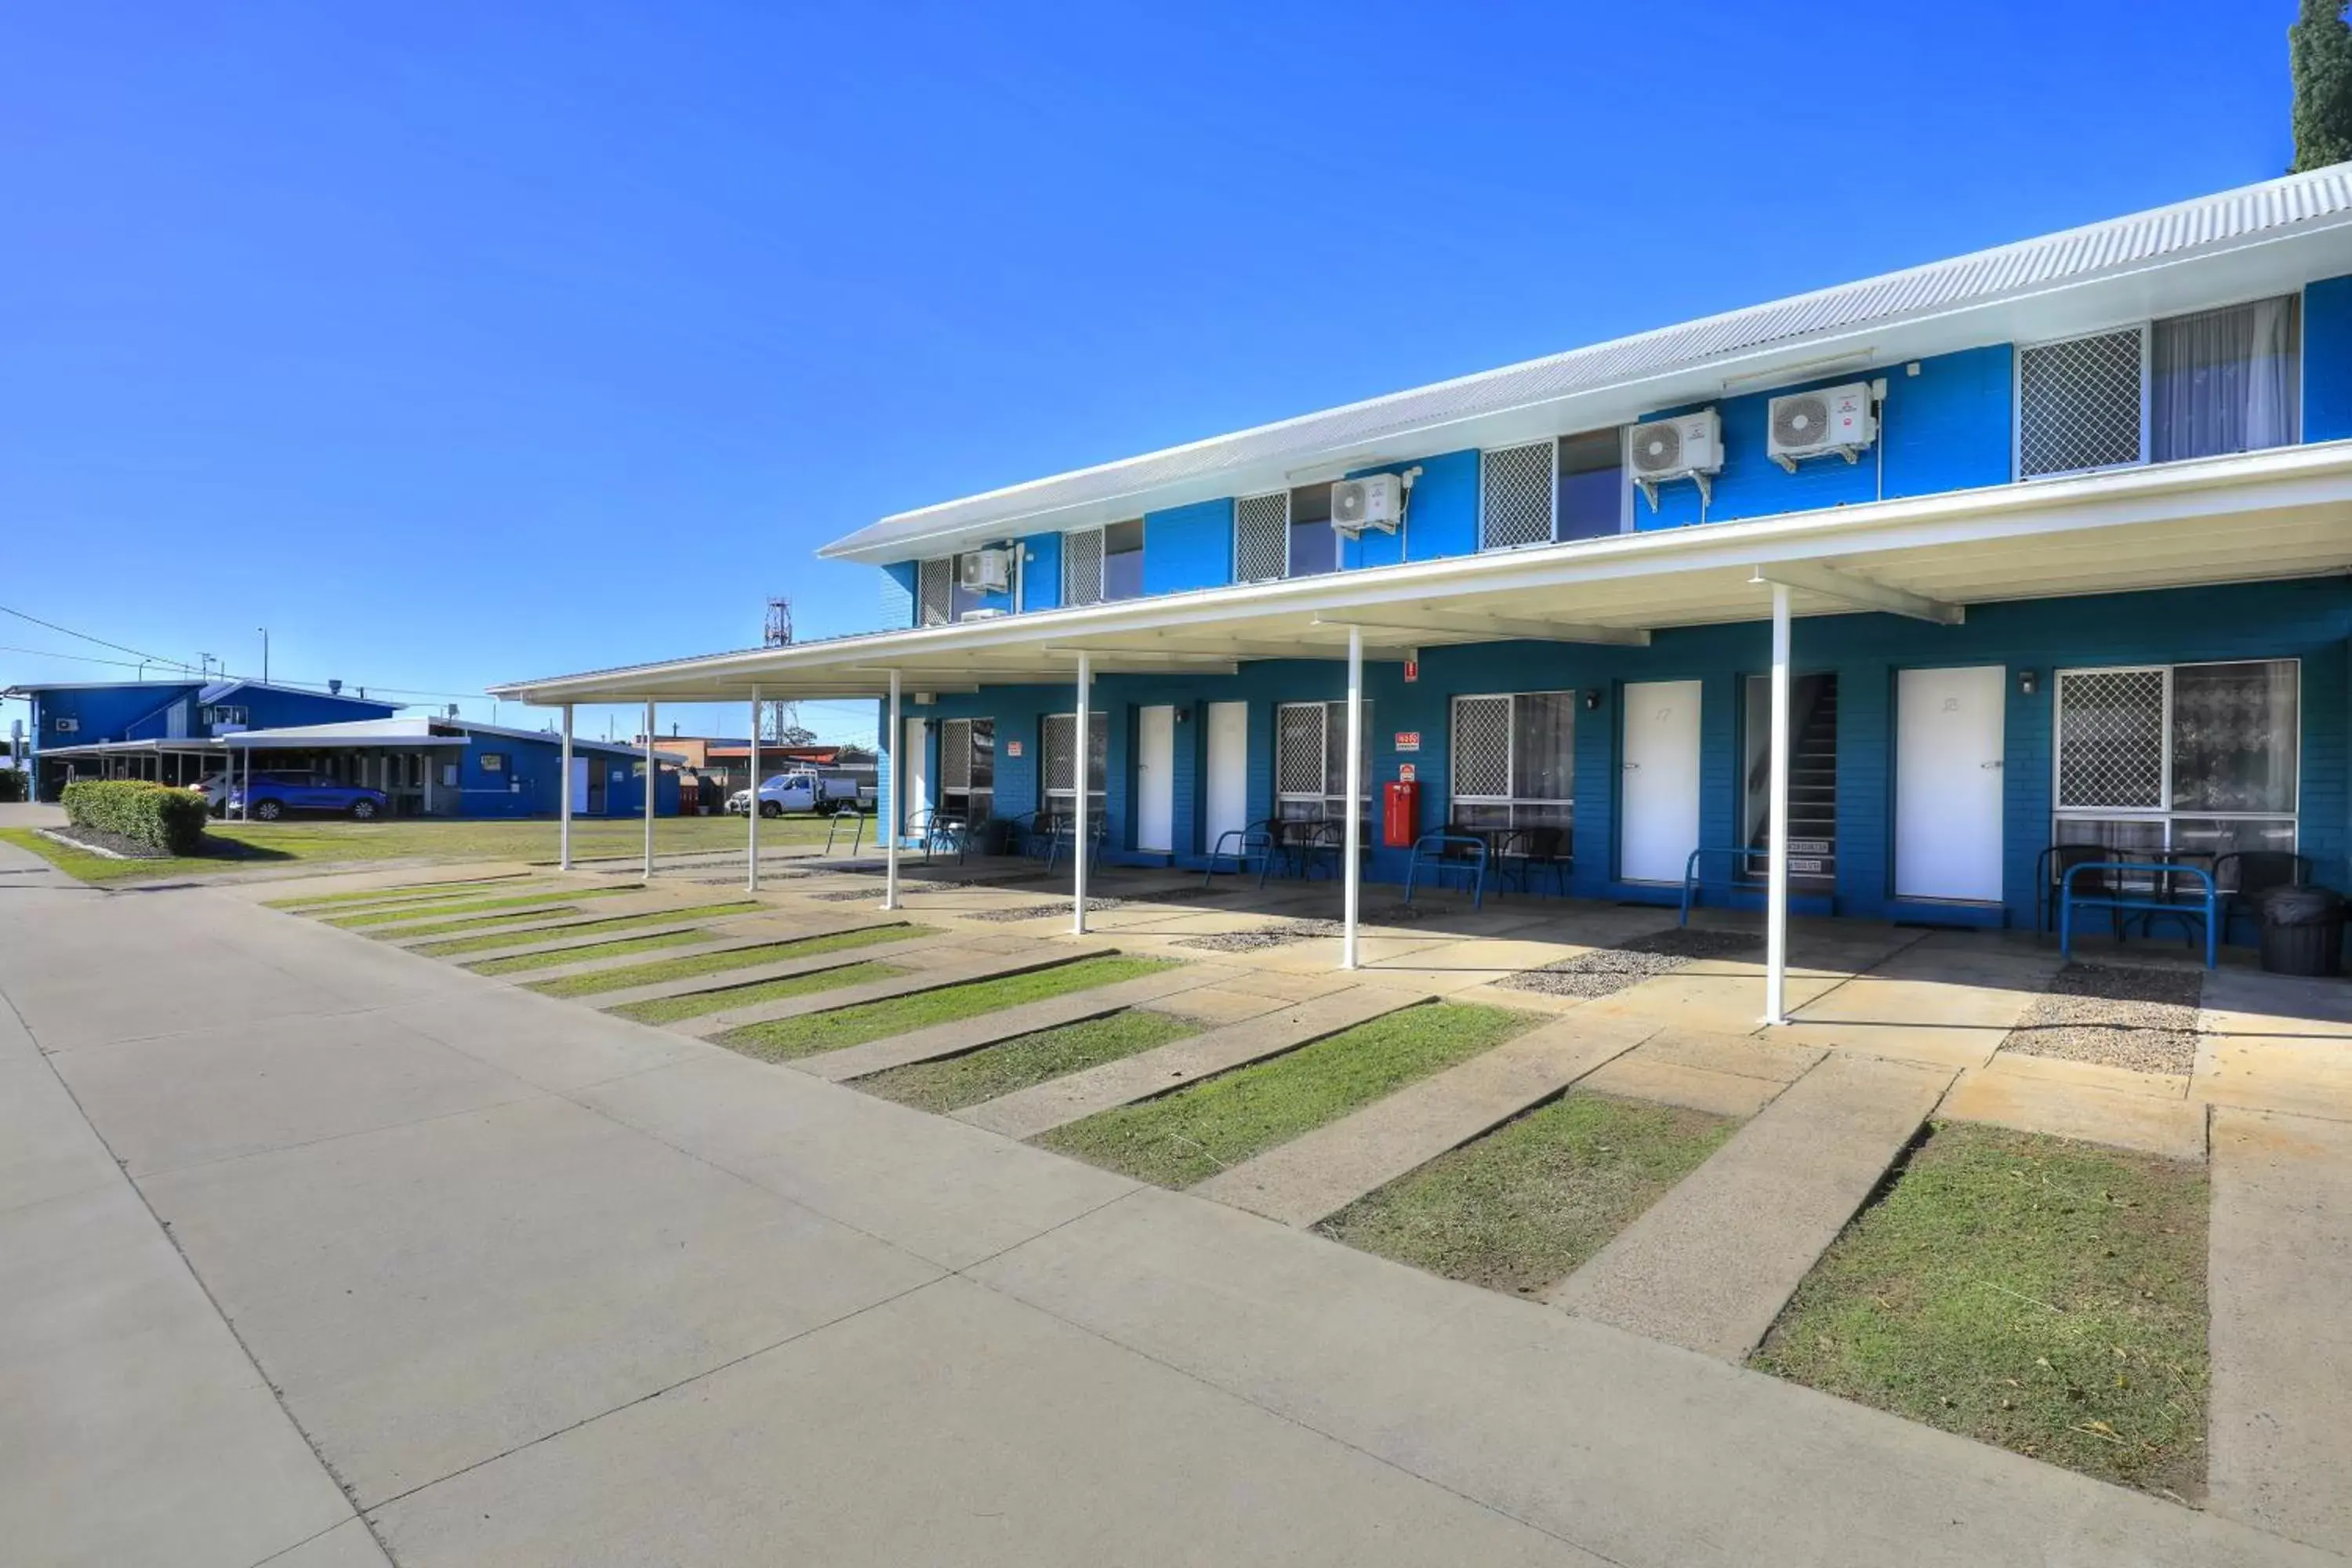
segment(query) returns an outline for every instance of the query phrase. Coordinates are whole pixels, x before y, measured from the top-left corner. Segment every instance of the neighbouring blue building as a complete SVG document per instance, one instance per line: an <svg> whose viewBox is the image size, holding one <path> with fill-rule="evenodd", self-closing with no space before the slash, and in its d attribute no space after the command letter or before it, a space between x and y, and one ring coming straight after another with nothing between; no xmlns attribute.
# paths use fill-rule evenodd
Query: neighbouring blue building
<svg viewBox="0 0 2352 1568"><path fill-rule="evenodd" d="M338 681L324 691L247 679L25 684L9 687L0 696L26 698L32 709L27 738L39 799L53 801L70 778L114 773L189 784L207 771L205 742L247 730L390 717L401 705L344 691ZM220 752L210 747L211 767L217 767Z"/></svg>
<svg viewBox="0 0 2352 1568"><path fill-rule="evenodd" d="M1800 910L1961 924L2032 925L2063 845L2246 874L2249 856L2300 857L2300 875L2352 889L2352 164L2284 179L886 518L821 552L878 569L886 626L870 636L514 684L499 693L540 703L882 696L903 830L921 813L1051 820L1084 805L1111 862L1200 867L1221 837L1369 819L1367 876L1401 878L1415 834L1454 828L1542 861L1573 897L1671 901L1695 858L1713 898L1760 900L1775 778L1786 778L1787 898ZM1787 638L1786 746L1773 749L1775 628ZM1346 790L1352 667L1362 787ZM1402 784L1403 832L1382 819Z"/></svg>

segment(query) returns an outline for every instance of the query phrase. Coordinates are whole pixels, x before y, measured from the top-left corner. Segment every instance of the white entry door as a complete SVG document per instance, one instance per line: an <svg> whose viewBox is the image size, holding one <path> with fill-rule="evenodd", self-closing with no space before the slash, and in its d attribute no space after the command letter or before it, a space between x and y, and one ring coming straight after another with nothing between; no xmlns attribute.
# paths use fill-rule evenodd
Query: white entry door
<svg viewBox="0 0 2352 1568"><path fill-rule="evenodd" d="M1142 852L1167 853L1172 849L1174 762L1174 707L1167 705L1150 705L1139 710L1137 767L1136 849Z"/></svg>
<svg viewBox="0 0 2352 1568"><path fill-rule="evenodd" d="M1700 807L1701 681L1629 682L1624 693L1623 778L1621 837L1621 872L1625 880L1680 884L1685 874L1688 857L1699 841Z"/></svg>
<svg viewBox="0 0 2352 1568"><path fill-rule="evenodd" d="M1203 851L1213 851L1222 835L1244 830L1247 825L1247 797L1246 794L1248 703L1242 701L1218 701L1208 705L1208 719Z"/></svg>
<svg viewBox="0 0 2352 1568"><path fill-rule="evenodd" d="M575 755L572 762L571 797L571 809L576 816L588 810L592 763L589 758Z"/></svg>
<svg viewBox="0 0 2352 1568"><path fill-rule="evenodd" d="M1898 675L1895 887L1898 897L1996 903L2001 899L2006 669L1995 666L1903 670Z"/></svg>
<svg viewBox="0 0 2352 1568"><path fill-rule="evenodd" d="M902 789L899 794L900 832L929 807L930 796L928 776L927 720L910 717L904 721L903 746L899 757L892 759L894 765L901 766Z"/></svg>

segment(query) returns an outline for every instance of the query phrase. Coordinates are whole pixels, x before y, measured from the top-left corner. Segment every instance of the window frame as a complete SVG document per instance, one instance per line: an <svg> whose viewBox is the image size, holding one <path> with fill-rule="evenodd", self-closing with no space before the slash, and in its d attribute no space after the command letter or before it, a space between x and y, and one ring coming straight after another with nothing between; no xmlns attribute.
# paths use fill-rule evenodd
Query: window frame
<svg viewBox="0 0 2352 1568"><path fill-rule="evenodd" d="M958 814L969 825L994 816L996 721L993 716L971 716L939 720L939 763L935 786L934 810L945 814ZM974 743L975 726L988 726L989 782L984 785L973 782L975 763L981 753ZM962 736L964 784L950 784L950 736L959 733ZM975 813L971 805L974 796L985 796L989 805L986 813Z"/></svg>
<svg viewBox="0 0 2352 1568"><path fill-rule="evenodd" d="M1273 760L1273 815L1277 820L1313 823L1345 822L1345 816L1333 815L1333 804L1345 805L1344 784L1335 791L1331 784L1331 759L1335 740L1344 749L1347 701L1343 700L1278 701L1274 708ZM1283 713L1312 708L1323 710L1317 771L1323 782L1319 794L1282 789ZM1373 700L1367 699L1362 702L1364 765L1361 779L1363 793L1356 802L1360 812L1368 811L1376 795L1372 762L1376 750ZM1318 816L1290 816L1285 807L1315 802Z"/></svg>
<svg viewBox="0 0 2352 1568"><path fill-rule="evenodd" d="M1582 689L1542 689L1528 690L1455 692L1447 697L1447 821L1455 821L1458 805L1502 809L1507 816L1502 831L1538 826L1558 826L1573 836L1576 802L1576 748ZM1517 703L1520 699L1538 697L1565 699L1570 717L1568 752L1570 789L1567 797L1553 799L1520 796L1517 791L1519 775ZM1463 794L1455 788L1456 770L1461 754L1459 737L1461 703L1498 700L1506 702L1505 756L1507 793L1501 796ZM1522 806L1556 812L1565 809L1568 822L1520 822L1519 810Z"/></svg>
<svg viewBox="0 0 2352 1568"><path fill-rule="evenodd" d="M1237 586L1286 581L1291 577L1290 542L1292 487L1271 490L1255 491L1234 498L1234 579ZM1282 551L1282 569L1277 575L1270 577L1252 577L1243 575L1242 509L1245 503L1269 500L1279 498L1282 504L1282 517L1277 531Z"/></svg>
<svg viewBox="0 0 2352 1568"><path fill-rule="evenodd" d="M1096 602L1100 604L1125 603L1146 596L1143 582L1143 564L1148 546L1148 538L1145 519L1139 517L1103 525L1097 531L1102 536L1099 554L1100 591ZM1120 557L1130 553L1136 558L1136 584L1133 593L1114 595L1111 591L1111 563L1115 554L1110 548L1110 534L1113 529L1135 529L1135 546L1131 552L1117 552Z"/></svg>
<svg viewBox="0 0 2352 1568"><path fill-rule="evenodd" d="M1069 720L1074 731L1072 751L1076 752L1075 734L1076 710L1041 714L1038 720L1036 784L1037 812L1066 808L1076 797L1076 784L1056 786L1049 774L1052 751L1047 740L1048 727L1055 721ZM1103 787L1096 788L1090 775L1087 780L1087 812L1090 822L1100 819L1107 809L1108 773L1108 716L1106 710L1089 710L1087 740L1089 753L1098 742L1104 751ZM1091 774L1091 756L1076 764Z"/></svg>
<svg viewBox="0 0 2352 1568"><path fill-rule="evenodd" d="M917 579L914 594L914 621L917 629L956 624L957 604L958 556L951 553L945 556L924 557L917 561ZM926 599L924 578L926 571L935 566L940 568L944 575L945 598L940 620L931 619Z"/></svg>
<svg viewBox="0 0 2352 1568"><path fill-rule="evenodd" d="M1606 434L1612 436L1617 448L1616 470L1618 475L1615 535L1634 531L1636 518L1632 503L1633 489L1626 449L1632 423L1579 428L1532 440L1514 442L1506 446L1478 448L1477 554L1499 553L1560 544L1573 544L1611 536L1606 533L1580 535L1573 539L1561 539L1560 488L1565 473L1563 463L1565 444L1570 440ZM1487 456L1538 447L1548 442L1550 447L1549 518L1545 538L1513 543L1487 542Z"/></svg>

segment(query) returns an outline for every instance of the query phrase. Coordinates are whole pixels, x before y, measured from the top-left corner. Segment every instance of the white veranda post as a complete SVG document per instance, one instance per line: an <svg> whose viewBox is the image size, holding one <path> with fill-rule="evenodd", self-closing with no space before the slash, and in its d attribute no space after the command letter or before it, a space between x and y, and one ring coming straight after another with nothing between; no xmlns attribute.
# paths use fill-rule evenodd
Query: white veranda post
<svg viewBox="0 0 2352 1568"><path fill-rule="evenodd" d="M1790 588L1777 582L1772 587L1772 638L1770 684L1770 758L1767 930L1767 990L1764 1023L1776 1026L1785 1024L1789 859L1788 835L1790 660Z"/></svg>
<svg viewBox="0 0 2352 1568"><path fill-rule="evenodd" d="M1360 804L1364 785L1362 775L1362 632L1360 626L1349 626L1347 728L1346 731L1343 925L1342 970L1359 969L1359 927L1362 816Z"/></svg>
<svg viewBox="0 0 2352 1568"><path fill-rule="evenodd" d="M895 668L888 672L887 710L885 739L888 751L888 798L885 805L885 911L898 910L898 851L903 825L903 782L907 763L901 712L901 676Z"/></svg>
<svg viewBox="0 0 2352 1568"><path fill-rule="evenodd" d="M656 708L654 700L648 700L645 705L644 779L644 877L649 883L654 874L656 803L657 796L657 769L655 749L655 731L656 721Z"/></svg>
<svg viewBox="0 0 2352 1568"><path fill-rule="evenodd" d="M1073 824L1074 902L1073 932L1081 935L1086 933L1087 888L1088 795L1090 781L1090 705L1091 656L1082 652L1077 657L1076 690L1073 769Z"/></svg>
<svg viewBox="0 0 2352 1568"><path fill-rule="evenodd" d="M759 858L761 759L760 742L761 701L756 685L751 692L751 727L748 757L750 794L747 805L748 833L746 890L757 891L760 884Z"/></svg>
<svg viewBox="0 0 2352 1568"><path fill-rule="evenodd" d="M560 870L572 869L572 826L576 805L573 796L573 773L574 706L567 702L562 706L562 721L559 854Z"/></svg>

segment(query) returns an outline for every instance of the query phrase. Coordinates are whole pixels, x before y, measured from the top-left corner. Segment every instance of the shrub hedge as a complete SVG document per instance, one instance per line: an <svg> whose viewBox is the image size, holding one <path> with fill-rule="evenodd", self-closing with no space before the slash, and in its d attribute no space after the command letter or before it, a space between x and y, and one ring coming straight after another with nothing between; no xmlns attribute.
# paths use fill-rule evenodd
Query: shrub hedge
<svg viewBox="0 0 2352 1568"><path fill-rule="evenodd" d="M26 800L26 773L12 765L0 765L0 804L13 804Z"/></svg>
<svg viewBox="0 0 2352 1568"><path fill-rule="evenodd" d="M118 836L177 856L199 853L208 816L204 795L148 781L83 781L68 784L62 797L70 826Z"/></svg>

